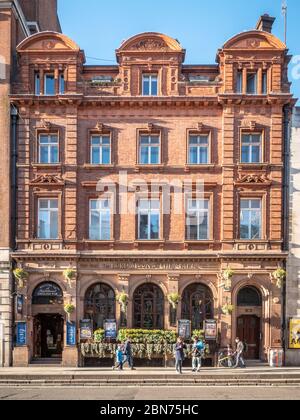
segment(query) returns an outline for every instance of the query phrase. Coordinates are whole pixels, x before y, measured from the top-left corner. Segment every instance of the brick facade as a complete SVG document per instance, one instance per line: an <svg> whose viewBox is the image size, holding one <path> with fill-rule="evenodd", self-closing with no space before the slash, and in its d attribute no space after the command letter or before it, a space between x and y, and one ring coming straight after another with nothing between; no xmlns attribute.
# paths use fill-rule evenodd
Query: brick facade
<svg viewBox="0 0 300 420"><path fill-rule="evenodd" d="M282 295L270 276L279 267L284 267L287 255L282 249L283 125L283 106L294 105L286 72L289 59L285 45L270 33L254 30L234 36L218 52L216 66L184 66L185 51L177 41L158 33L144 33L125 41L116 52L118 66L86 66L84 52L66 36L50 32L33 35L18 45L18 80L11 98L20 115L18 127L18 217L17 250L13 255L14 260L29 273L29 277L19 292L27 297L22 314L17 315L17 320L27 322L28 347L16 348L14 365L26 365L37 353L34 340L37 318L42 314L64 315L63 303L47 306L31 304L33 291L44 282L53 282L62 288L65 303L71 302L77 307L71 318L79 327L79 321L86 317L85 296L91 286L102 283L116 291L128 293L127 327L137 327L136 294L142 284L157 285L163 293L162 325L166 329L175 328L170 319L169 293L177 292L183 297L188 286L204 285L212 296L213 314L218 326L218 343L221 347L233 343L241 324L249 316L260 321L257 333L257 357L265 361L271 348L282 348ZM156 197L163 201L166 195L170 197L171 215L161 213L158 239L148 241L139 239L137 215L118 212L110 218L111 235L109 240L96 241L89 238L89 199L102 197L112 184L119 191L125 181L120 179L120 171L125 171L130 188L129 199L134 203L141 197L148 197L150 183L154 180L157 187ZM185 211L175 212L175 189L165 192L165 187L173 184L175 179L182 182L188 179L191 187L188 194L194 195L197 181L204 181L204 197L209 200L209 233L206 240L187 240ZM55 240L38 240L38 201L40 197L58 199L58 234ZM240 200L244 199L258 199L261 204L261 233L258 239L241 240L240 227ZM40 133L56 134L59 139L59 163L50 165L38 163L38 139ZM139 161L139 134L160 136L160 162L152 165L142 165ZM259 164L241 163L241 135L259 133L262 140L262 155ZM90 159L91 134L111 137L111 162L106 165L92 165ZM203 165L192 165L188 160L189 134L208 136L210 159ZM261 303L257 305L238 305L238 294L245 287L252 287L260 295ZM144 74L155 74L158 79L158 95L143 96L142 79ZM79 364L77 348L68 347L65 342L62 358L64 366ZM44 95L45 74L55 75L56 94ZM258 90L253 94L246 94L247 77L255 71ZM224 289L222 273L229 268L234 272L231 287ZM62 272L69 267L76 269L76 278L67 284ZM221 309L227 302L236 306L232 314L224 314ZM58 91L58 78L63 74L66 89L62 95ZM120 306L115 301L115 313L118 325L122 324ZM177 309L177 319L181 319L186 302L181 301ZM242 75L243 89L239 94L236 89L239 71ZM35 76L39 74L40 92L35 92ZM102 192L95 187L100 179L104 188ZM146 191L141 186L141 178L146 186ZM264 74L267 82L263 87Z"/></svg>
<svg viewBox="0 0 300 420"><path fill-rule="evenodd" d="M31 12L31 8L33 5L33 0L26 0L19 2L16 0L12 1L0 0L0 130L1 134L0 155L0 172L1 180L0 191L0 218L2 221L0 228L0 317L0 321L4 326L4 351L0 352L0 364L10 365L11 361L12 327L12 318L13 314L12 305L13 300L10 298L13 291L12 280L10 274L10 252L12 244L11 197L10 172L11 143L10 134L11 126L9 94L11 93L11 83L15 82L16 68L16 46L31 33L27 22L32 19ZM39 5L39 15L34 17L38 24L41 19L43 30L49 29L59 31L60 27L56 9L50 8L56 6L56 2L47 2L48 10L44 9L44 0L34 2L37 9ZM26 8L22 8L26 2Z"/></svg>

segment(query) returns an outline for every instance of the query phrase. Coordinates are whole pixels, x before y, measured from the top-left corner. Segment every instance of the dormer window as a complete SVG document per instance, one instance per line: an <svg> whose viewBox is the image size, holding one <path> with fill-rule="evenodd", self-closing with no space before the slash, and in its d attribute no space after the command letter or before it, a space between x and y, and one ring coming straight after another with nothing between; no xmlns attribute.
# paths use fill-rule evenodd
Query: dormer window
<svg viewBox="0 0 300 420"><path fill-rule="evenodd" d="M143 75L142 92L143 96L157 96L158 94L158 75L156 74L145 74Z"/></svg>

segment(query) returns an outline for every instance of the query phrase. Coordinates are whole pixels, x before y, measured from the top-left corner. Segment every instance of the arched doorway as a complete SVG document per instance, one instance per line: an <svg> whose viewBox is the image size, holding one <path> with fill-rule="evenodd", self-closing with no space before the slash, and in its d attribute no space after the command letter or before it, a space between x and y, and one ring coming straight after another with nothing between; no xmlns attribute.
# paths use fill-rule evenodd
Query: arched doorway
<svg viewBox="0 0 300 420"><path fill-rule="evenodd" d="M135 290L133 297L133 323L135 328L156 329L164 329L164 295L160 287L151 283L142 285Z"/></svg>
<svg viewBox="0 0 300 420"><path fill-rule="evenodd" d="M85 318L92 320L93 324L94 330L104 327L105 320L111 320L116 318L116 302L115 293L113 289L108 285L103 283L99 283L90 287L85 294L84 307Z"/></svg>
<svg viewBox="0 0 300 420"><path fill-rule="evenodd" d="M241 289L238 294L237 299L238 318L237 319L237 335L242 341L246 343L245 359L258 360L260 357L261 327L261 317L262 297L260 292L254 286L248 286Z"/></svg>
<svg viewBox="0 0 300 420"><path fill-rule="evenodd" d="M184 291L182 296L181 307L181 315L182 319L186 319L191 321L192 325L192 329L203 329L205 319L214 319L214 305L213 296L211 291L206 285L195 283L188 286Z"/></svg>
<svg viewBox="0 0 300 420"><path fill-rule="evenodd" d="M32 302L33 312L36 314L33 321L34 323L33 327L34 339L33 354L34 358L42 358L61 359L64 345L64 319L62 315L63 311L63 293L60 287L56 284L52 282L43 282L37 286L32 295Z"/></svg>

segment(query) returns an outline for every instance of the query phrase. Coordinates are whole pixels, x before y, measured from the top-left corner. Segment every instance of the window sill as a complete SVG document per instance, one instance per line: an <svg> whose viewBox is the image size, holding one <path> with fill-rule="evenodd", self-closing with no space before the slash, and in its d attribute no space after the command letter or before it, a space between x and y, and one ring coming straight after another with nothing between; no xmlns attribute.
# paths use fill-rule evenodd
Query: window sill
<svg viewBox="0 0 300 420"><path fill-rule="evenodd" d="M114 244L115 242L115 240L97 240L85 239L81 242L83 243L90 244Z"/></svg>
<svg viewBox="0 0 300 420"><path fill-rule="evenodd" d="M135 166L135 171L138 172L144 170L162 170L160 171L164 170L164 169L166 165L164 164L138 164L136 165Z"/></svg>
<svg viewBox="0 0 300 420"><path fill-rule="evenodd" d="M202 244L215 244L216 242L216 241L209 239L205 239L207 240L185 240L184 243L187 244L191 245Z"/></svg>
<svg viewBox="0 0 300 420"><path fill-rule="evenodd" d="M62 168L63 164L61 163L32 163L31 165L32 167L37 169L40 168L52 168L50 169L57 168Z"/></svg>
<svg viewBox="0 0 300 420"><path fill-rule="evenodd" d="M91 170L103 170L114 169L115 167L115 165L113 164L85 164L82 166L84 169Z"/></svg>
<svg viewBox="0 0 300 420"><path fill-rule="evenodd" d="M135 244L157 244L162 245L160 244L165 244L165 240L139 240L139 239L134 241Z"/></svg>
<svg viewBox="0 0 300 420"><path fill-rule="evenodd" d="M185 170L188 171L192 170L207 169L212 169L216 167L216 165L212 163L207 163L209 164L186 164L185 166Z"/></svg>
<svg viewBox="0 0 300 420"><path fill-rule="evenodd" d="M265 162L261 163L243 163L239 162L238 165L239 168L243 168L244 167L248 169L249 168L267 168L270 164Z"/></svg>

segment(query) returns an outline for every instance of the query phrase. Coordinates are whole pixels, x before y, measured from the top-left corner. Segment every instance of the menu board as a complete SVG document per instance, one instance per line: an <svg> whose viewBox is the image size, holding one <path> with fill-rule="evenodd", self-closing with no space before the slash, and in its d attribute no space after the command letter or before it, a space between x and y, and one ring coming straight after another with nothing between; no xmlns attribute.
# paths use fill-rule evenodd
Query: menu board
<svg viewBox="0 0 300 420"><path fill-rule="evenodd" d="M84 320L81 320L80 323L80 340L91 340L93 337L93 332L92 321L88 319Z"/></svg>
<svg viewBox="0 0 300 420"><path fill-rule="evenodd" d="M67 346L75 346L76 344L76 323L68 322L67 323Z"/></svg>
<svg viewBox="0 0 300 420"><path fill-rule="evenodd" d="M26 322L18 322L17 324L16 333L17 331L16 338L16 342L17 346L25 346L27 343L27 326Z"/></svg>
<svg viewBox="0 0 300 420"><path fill-rule="evenodd" d="M178 323L178 336L184 338L182 339L189 340L191 337L191 321L189 320L179 320Z"/></svg>
<svg viewBox="0 0 300 420"><path fill-rule="evenodd" d="M104 325L105 335L105 339L111 339L115 340L117 337L117 325L116 320L106 320Z"/></svg>
<svg viewBox="0 0 300 420"><path fill-rule="evenodd" d="M208 340L217 340L217 322L214 320L206 320L205 323L205 339Z"/></svg>

